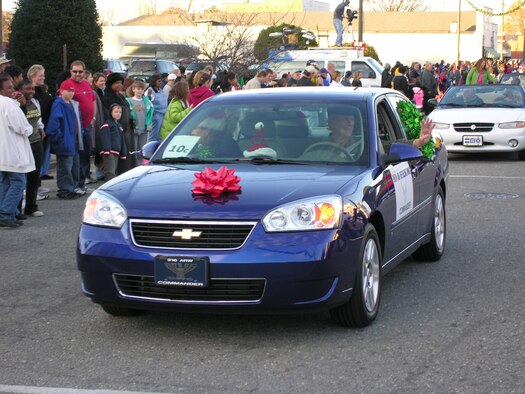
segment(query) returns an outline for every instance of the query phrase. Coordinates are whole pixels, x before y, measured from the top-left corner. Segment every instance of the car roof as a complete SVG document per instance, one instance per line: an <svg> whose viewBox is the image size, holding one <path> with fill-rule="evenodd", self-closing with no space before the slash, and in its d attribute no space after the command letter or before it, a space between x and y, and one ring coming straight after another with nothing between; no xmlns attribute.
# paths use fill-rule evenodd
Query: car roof
<svg viewBox="0 0 525 394"><path fill-rule="evenodd" d="M339 87L335 88L319 87L285 87L281 88L259 89L241 90L230 93L213 96L209 101L216 102L221 102L252 101L258 101L262 98L270 97L272 101L303 101L320 100L324 100L329 98L335 100L351 96L354 99L368 99L381 94L390 93L399 93L391 89L381 88L361 88Z"/></svg>

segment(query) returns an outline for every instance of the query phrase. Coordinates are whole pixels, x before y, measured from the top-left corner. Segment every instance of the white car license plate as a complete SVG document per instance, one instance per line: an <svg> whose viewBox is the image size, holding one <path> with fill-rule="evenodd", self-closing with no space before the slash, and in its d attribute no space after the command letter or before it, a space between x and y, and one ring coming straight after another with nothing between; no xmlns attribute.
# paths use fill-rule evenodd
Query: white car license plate
<svg viewBox="0 0 525 394"><path fill-rule="evenodd" d="M483 138L482 136L474 135L464 135L463 138L463 145L466 146L483 146Z"/></svg>

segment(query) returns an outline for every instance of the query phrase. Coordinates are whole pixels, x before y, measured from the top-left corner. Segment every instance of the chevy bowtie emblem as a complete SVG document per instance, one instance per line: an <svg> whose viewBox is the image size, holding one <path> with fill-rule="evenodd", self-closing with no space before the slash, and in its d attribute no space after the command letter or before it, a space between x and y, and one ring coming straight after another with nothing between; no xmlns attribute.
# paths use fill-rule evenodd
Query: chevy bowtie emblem
<svg viewBox="0 0 525 394"><path fill-rule="evenodd" d="M472 124L470 128L473 132L474 131L476 130L476 125L474 124Z"/></svg>
<svg viewBox="0 0 525 394"><path fill-rule="evenodd" d="M177 230L173 232L172 236L175 237L179 237L182 239L186 240L190 240L194 237L196 238L201 236L202 232L200 231L194 231L191 229L182 229L181 231Z"/></svg>

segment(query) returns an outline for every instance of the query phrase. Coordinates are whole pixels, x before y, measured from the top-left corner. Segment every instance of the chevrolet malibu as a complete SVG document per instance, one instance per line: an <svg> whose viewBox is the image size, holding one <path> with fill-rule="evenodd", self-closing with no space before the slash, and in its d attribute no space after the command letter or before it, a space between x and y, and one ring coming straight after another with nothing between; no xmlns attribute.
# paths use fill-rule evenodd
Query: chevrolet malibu
<svg viewBox="0 0 525 394"><path fill-rule="evenodd" d="M278 88L233 92L213 97L192 110L161 144L151 143L144 146L143 155L149 162L106 182L87 199L78 238L77 259L84 294L112 315L133 315L145 310L263 313L328 310L335 321L345 326L364 327L377 317L381 295L381 277L409 256L421 261L438 261L444 252L446 233L447 153L443 146L436 149L432 157L427 158L407 139L397 104L407 98L394 91L385 89L311 88Z"/></svg>

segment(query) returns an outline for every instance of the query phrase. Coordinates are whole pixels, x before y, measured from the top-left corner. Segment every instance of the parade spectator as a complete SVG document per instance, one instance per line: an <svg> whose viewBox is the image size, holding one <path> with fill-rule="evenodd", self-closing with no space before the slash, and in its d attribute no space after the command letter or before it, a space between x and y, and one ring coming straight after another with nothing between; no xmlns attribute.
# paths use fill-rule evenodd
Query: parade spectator
<svg viewBox="0 0 525 394"><path fill-rule="evenodd" d="M416 77L420 78L421 76L421 67L420 63L416 62L413 62L409 71L409 75L408 76L409 80L411 79L415 79Z"/></svg>
<svg viewBox="0 0 525 394"><path fill-rule="evenodd" d="M102 167L105 181L108 181L116 177L118 169L118 163L119 159L125 160L127 155L128 150L126 146L124 135L124 130L119 121L120 121L122 114L122 107L116 103L110 104L109 112L110 116L102 126L99 133L97 135L96 148L102 159L103 165Z"/></svg>
<svg viewBox="0 0 525 394"><path fill-rule="evenodd" d="M351 0L345 0L337 6L334 11L333 16L333 24L337 34L335 46L341 47L343 42L343 31L344 33L343 21L345 9L349 4Z"/></svg>
<svg viewBox="0 0 525 394"><path fill-rule="evenodd" d="M344 77L341 82L341 85L346 87L350 87L351 85L352 72L350 71L346 71Z"/></svg>
<svg viewBox="0 0 525 394"><path fill-rule="evenodd" d="M26 199L24 215L28 216L39 217L44 216L43 212L39 210L37 203L38 190L40 185L40 172L43 154L43 149L42 140L45 136L44 131L44 126L41 119L41 111L39 102L34 97L35 89L32 81L28 79L23 79L16 88L25 96L26 104L22 109L26 116L27 121L32 126L33 133L28 137L35 165L35 169L27 174L26 195ZM20 203L19 210L22 211L22 203Z"/></svg>
<svg viewBox="0 0 525 394"><path fill-rule="evenodd" d="M332 81L334 78L334 76L337 71L334 64L332 63L328 63L326 69L327 67L328 72L328 76L329 82L333 82Z"/></svg>
<svg viewBox="0 0 525 394"><path fill-rule="evenodd" d="M497 83L497 79L492 76L490 71L487 67L487 63L485 59L482 58L477 61L469 72L467 76L466 83L468 85L484 85L489 83L489 81L493 83Z"/></svg>
<svg viewBox="0 0 525 394"><path fill-rule="evenodd" d="M386 88L391 88L391 84L393 76L392 77L391 71L391 67L390 63L385 63L384 69L382 73L381 86L381 87Z"/></svg>
<svg viewBox="0 0 525 394"><path fill-rule="evenodd" d="M74 101L78 102L81 116L82 138L82 149L79 149L79 158L80 166L79 183L78 187L86 192L93 191L85 186L86 179L90 179L91 161L91 155L93 148L93 142L92 131L96 113L96 101L95 94L90 83L84 79L85 65L82 61L77 60L72 62L70 67L71 77L75 91L73 98Z"/></svg>
<svg viewBox="0 0 525 394"><path fill-rule="evenodd" d="M334 71L334 72L331 84L330 82L330 87L344 87L341 82L342 78L342 76L340 72L338 71Z"/></svg>
<svg viewBox="0 0 525 394"><path fill-rule="evenodd" d="M176 81L178 75L171 73L167 76L167 82L165 86L163 87L163 91L166 97L168 98L173 87Z"/></svg>
<svg viewBox="0 0 525 394"><path fill-rule="evenodd" d="M47 135L49 136L53 151L56 155L57 175L57 197L61 199L74 199L79 197L86 192L79 188L80 176L80 172L79 151L84 150L83 143L81 121L79 110L79 105L73 98L76 92L76 85L72 79L68 79L61 83L59 90L59 96L55 100L52 107L47 129Z"/></svg>
<svg viewBox="0 0 525 394"><path fill-rule="evenodd" d="M149 87L146 92L146 95L149 97L154 109L151 130L148 136L148 142L153 141L161 141L160 132L164 117L167 111L168 105L167 97L164 93L162 89L160 89L161 79L159 75L153 75L150 79Z"/></svg>
<svg viewBox="0 0 525 394"><path fill-rule="evenodd" d="M51 95L48 91L48 87L45 83L45 70L43 66L38 64L34 64L27 70L27 76L33 83L35 91L34 98L40 103L41 119L43 123L45 132L50 114L53 99ZM54 179L53 175L48 175L51 158L50 153L50 147L49 140L46 135L43 141L43 154L40 173L40 179ZM37 200L47 199L49 195L41 190L37 196Z"/></svg>
<svg viewBox="0 0 525 394"><path fill-rule="evenodd" d="M144 95L146 84L140 81L135 81L129 88L128 96L133 95L126 99L130 106L131 111L130 114L132 119L134 144L134 149L137 151L141 151L148 139L148 135L152 128L152 119L153 121L154 108L148 96ZM136 164L140 166L141 160L138 155L136 157Z"/></svg>
<svg viewBox="0 0 525 394"><path fill-rule="evenodd" d="M189 87L187 81L181 80L174 85L174 97L170 103L161 128L160 136L163 141L169 134L187 114L191 111L192 107L189 103Z"/></svg>
<svg viewBox="0 0 525 394"><path fill-rule="evenodd" d="M213 96L214 92L210 88L212 83L211 79L211 75L206 72L202 71L197 73L194 79L194 88L190 89L190 92L188 100L189 104L193 107L195 107L203 101L208 98Z"/></svg>
<svg viewBox="0 0 525 394"><path fill-rule="evenodd" d="M319 74L322 80L322 86L330 86L329 74L327 69L326 68L322 68L319 70Z"/></svg>
<svg viewBox="0 0 525 394"><path fill-rule="evenodd" d="M261 88L264 83L265 83L267 78L267 74L265 70L261 70L256 76L251 79L245 84L243 88L244 90L253 89L257 89Z"/></svg>
<svg viewBox="0 0 525 394"><path fill-rule="evenodd" d="M119 104L122 109L122 115L120 121L122 127L127 149L131 152L135 151L133 143L134 142L131 116L130 114L131 110L129 105L122 93L124 78L120 73L112 73L108 75L106 82L106 93L103 98L102 102L105 112L105 118L109 120L110 114L109 110L112 104ZM128 154L125 159L119 160L117 172L120 174L135 167L136 161Z"/></svg>
<svg viewBox="0 0 525 394"><path fill-rule="evenodd" d="M11 65L14 61L14 59L7 59L7 58L5 54L1 57L0 58L0 73L3 73L7 67Z"/></svg>
<svg viewBox="0 0 525 394"><path fill-rule="evenodd" d="M99 72L98 72L93 75L93 87L100 99L104 96L105 92L106 74Z"/></svg>
<svg viewBox="0 0 525 394"><path fill-rule="evenodd" d="M305 68L305 69L302 74L301 78L297 81L297 85L298 87L303 86L317 86L317 84L312 81L312 79L317 77L317 70L314 65L310 65Z"/></svg>
<svg viewBox="0 0 525 394"><path fill-rule="evenodd" d="M240 87L237 79L235 73L232 72L228 72L224 74L224 75L218 89L219 93L225 93L231 91L235 91L240 89Z"/></svg>
<svg viewBox="0 0 525 394"><path fill-rule="evenodd" d="M354 73L354 77L352 81L351 86L356 87L362 87L362 83L361 79L362 73L361 71L357 71Z"/></svg>
<svg viewBox="0 0 525 394"><path fill-rule="evenodd" d="M23 196L23 192L26 185L26 174L35 170L35 164L28 137L32 134L33 129L27 120L19 105L12 97L14 90L12 79L8 74L2 73L0 77L0 193L0 228L7 229L16 229L24 223L15 219L19 212L17 207Z"/></svg>
<svg viewBox="0 0 525 394"><path fill-rule="evenodd" d="M277 83L276 79L278 74L271 69L266 69L266 72L267 76L265 80L265 82L263 82L261 86L262 88L266 88L277 87Z"/></svg>
<svg viewBox="0 0 525 394"><path fill-rule="evenodd" d="M411 100L412 100L413 96L411 89L409 89L409 84L407 79L406 74L407 71L406 66L401 66L397 69L399 70L399 74L393 78L392 85L393 83L393 89L402 92L405 96Z"/></svg>
<svg viewBox="0 0 525 394"><path fill-rule="evenodd" d="M428 100L436 97L438 93L437 88L437 82L433 74L433 66L431 62L427 61L422 72L421 81L421 86L424 91L424 97L423 108L426 116L433 110L432 106L428 104Z"/></svg>
<svg viewBox="0 0 525 394"><path fill-rule="evenodd" d="M23 72L22 68L16 65L9 65L9 66L5 68L5 73L9 74L13 80L13 84L15 87L19 86L19 85L23 78Z"/></svg>
<svg viewBox="0 0 525 394"><path fill-rule="evenodd" d="M93 75L92 87L95 93L96 103L95 119L93 125L92 135L93 137L92 142L95 147L97 136L105 120L104 113L104 108L102 102L102 98L105 93L106 74L98 72ZM104 177L102 167L102 158L96 149L94 151L94 162L96 169L95 180L90 180L86 179L86 183L94 181L99 181L104 180Z"/></svg>
<svg viewBox="0 0 525 394"><path fill-rule="evenodd" d="M293 72L287 82L287 85L288 87L297 86L298 81L301 77L301 70L296 70L298 71Z"/></svg>

